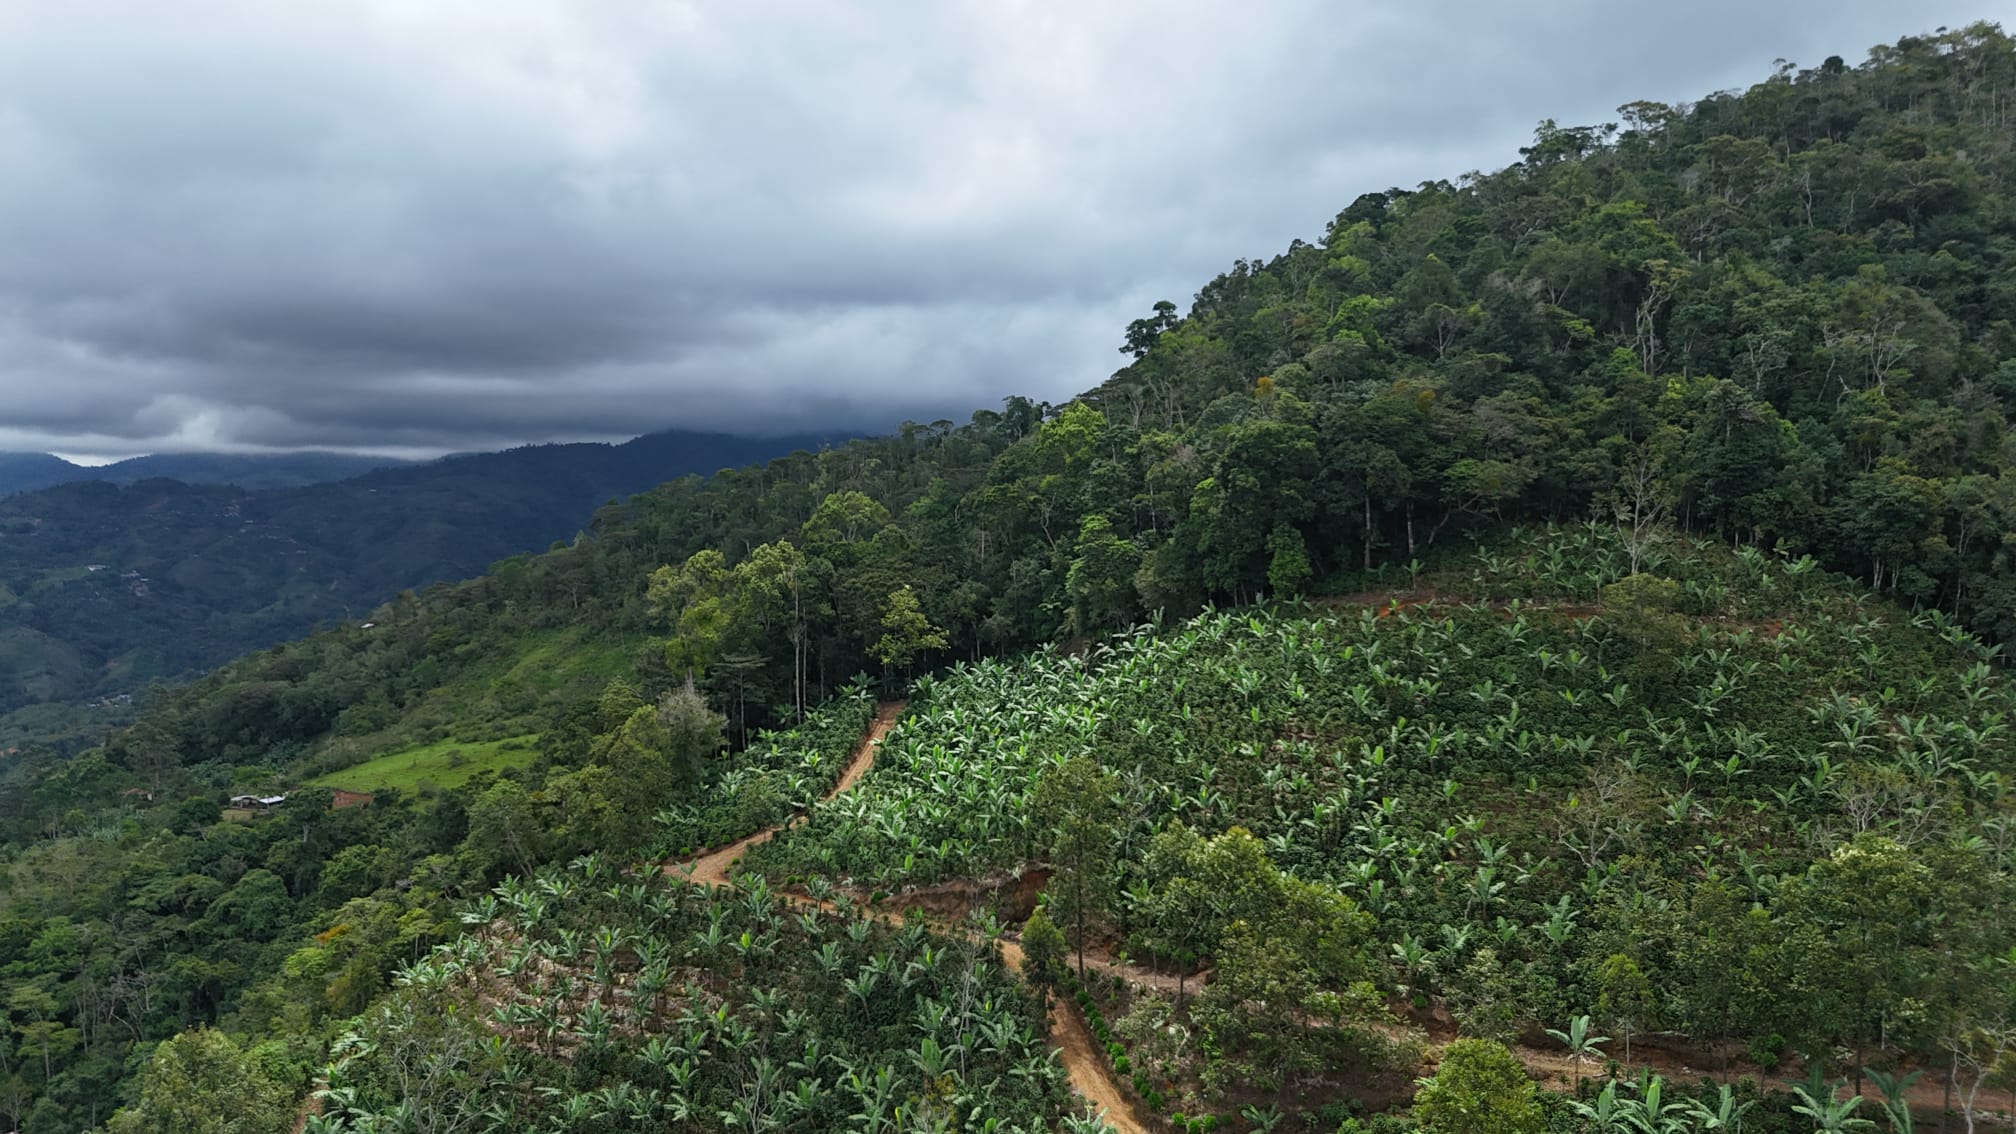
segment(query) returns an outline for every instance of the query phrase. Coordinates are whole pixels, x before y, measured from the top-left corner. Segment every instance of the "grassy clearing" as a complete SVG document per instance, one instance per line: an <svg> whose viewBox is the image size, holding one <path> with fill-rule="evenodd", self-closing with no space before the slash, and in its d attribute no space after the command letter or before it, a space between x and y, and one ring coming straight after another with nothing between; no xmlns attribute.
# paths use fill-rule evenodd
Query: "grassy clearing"
<svg viewBox="0 0 2016 1134"><path fill-rule="evenodd" d="M395 789L406 792L415 791L423 781L443 789L459 786L482 770L500 770L529 763L536 754L536 735L529 734L492 741L468 742L449 739L388 754L359 765L326 774L310 782L316 785L365 792Z"/></svg>

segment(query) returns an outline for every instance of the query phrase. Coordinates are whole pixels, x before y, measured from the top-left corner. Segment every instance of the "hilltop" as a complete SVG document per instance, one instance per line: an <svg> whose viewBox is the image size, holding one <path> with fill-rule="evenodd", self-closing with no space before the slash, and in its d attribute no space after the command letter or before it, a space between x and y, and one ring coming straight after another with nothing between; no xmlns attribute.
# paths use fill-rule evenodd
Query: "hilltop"
<svg viewBox="0 0 2016 1134"><path fill-rule="evenodd" d="M287 488L336 481L380 469L410 465L410 461L331 452L310 451L284 454L255 454L185 453L144 455L93 466L81 465L47 453L0 453L0 496L82 481L130 484L149 479L172 479L188 484L229 484L248 489Z"/></svg>

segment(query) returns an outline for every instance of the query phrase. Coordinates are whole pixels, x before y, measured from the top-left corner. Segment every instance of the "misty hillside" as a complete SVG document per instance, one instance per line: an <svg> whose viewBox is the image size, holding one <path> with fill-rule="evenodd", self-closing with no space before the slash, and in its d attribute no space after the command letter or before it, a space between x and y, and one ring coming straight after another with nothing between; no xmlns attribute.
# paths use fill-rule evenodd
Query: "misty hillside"
<svg viewBox="0 0 2016 1134"><path fill-rule="evenodd" d="M0 496L82 481L97 481L125 485L152 478L166 478L190 484L227 484L251 490L295 487L341 480L375 470L407 465L407 461L330 452L309 452L288 454L256 455L192 453L147 455L96 466L78 465L50 454L0 453Z"/></svg>
<svg viewBox="0 0 2016 1134"><path fill-rule="evenodd" d="M540 445L377 471L334 483L261 491L225 484L192 484L156 478L123 485L92 479L0 499L0 710L135 690L146 681L195 673L245 651L301 634L319 622L359 616L401 589L474 576L496 560L574 537L597 506L663 482L821 444L818 438L749 439L668 431L620 444ZM230 461L140 459L148 469L229 471Z"/></svg>

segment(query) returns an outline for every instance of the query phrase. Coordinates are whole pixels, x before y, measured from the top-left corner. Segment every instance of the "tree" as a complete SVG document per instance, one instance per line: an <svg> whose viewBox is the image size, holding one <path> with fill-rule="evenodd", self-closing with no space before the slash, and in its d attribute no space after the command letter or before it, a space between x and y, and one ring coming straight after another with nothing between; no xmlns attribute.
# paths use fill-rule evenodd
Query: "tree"
<svg viewBox="0 0 2016 1134"><path fill-rule="evenodd" d="M1180 321L1175 304L1165 299L1153 304L1151 316L1132 321L1127 327L1125 341L1119 349L1121 353L1129 354L1137 360L1144 358L1151 352L1162 334L1174 328Z"/></svg>
<svg viewBox="0 0 2016 1134"><path fill-rule="evenodd" d="M1788 921L1811 926L1826 943L1820 970L1826 982L1833 1036L1854 1050L1857 1089L1871 1042L1880 1038L1893 1011L1907 1001L1921 999L1923 982L1935 970L1926 958L1929 904L1934 891L1931 871L1906 848L1881 835L1864 834L1818 862L1791 886L1785 900Z"/></svg>
<svg viewBox="0 0 2016 1134"><path fill-rule="evenodd" d="M113 1134L279 1134L292 1128L295 1087L254 1054L243 1051L227 1034L208 1028L200 1028L177 1035L158 1046L139 1077L138 1104L115 1114L106 1127Z"/></svg>
<svg viewBox="0 0 2016 1134"><path fill-rule="evenodd" d="M1067 573L1066 591L1072 602L1072 628L1079 633L1095 633L1125 626L1137 607L1134 579L1141 565L1140 547L1114 532L1111 522L1103 516L1087 516L1081 525L1075 553Z"/></svg>
<svg viewBox="0 0 2016 1134"><path fill-rule="evenodd" d="M711 547L691 555L678 569L661 565L648 579L646 598L648 609L673 631L667 645L667 662L691 680L704 673L719 649L732 623L732 612L726 590L729 578L723 553Z"/></svg>
<svg viewBox="0 0 2016 1134"><path fill-rule="evenodd" d="M1226 926L1220 938L1213 979L1200 994L1197 1018L1209 1033L1214 1044L1228 1052L1236 1051L1249 1058L1223 1070L1240 1073L1269 1088L1293 1083L1301 1075L1322 1066L1318 1049L1303 1040L1304 1023L1311 1017L1345 1017L1336 994L1326 995L1306 961L1288 944L1239 919ZM1354 1022L1365 1005L1355 1001L1351 1006Z"/></svg>
<svg viewBox="0 0 2016 1134"><path fill-rule="evenodd" d="M1546 1128L1535 1085L1515 1056L1501 1043L1465 1037L1449 1044L1434 1077L1422 1080L1412 1108L1417 1121L1427 1134L1541 1134Z"/></svg>
<svg viewBox="0 0 2016 1134"><path fill-rule="evenodd" d="M864 543L891 525L892 520L888 509L868 495L857 490L846 490L828 495L802 527L802 532L809 546L816 549L831 548L854 548Z"/></svg>
<svg viewBox="0 0 2016 1134"><path fill-rule="evenodd" d="M1050 767L1037 783L1032 808L1038 828L1046 832L1053 874L1050 884L1053 902L1070 926L1069 939L1076 952L1080 979L1084 977L1084 957L1091 927L1107 907L1112 887L1112 871L1116 847L1115 830L1118 808L1114 800L1116 780L1087 757L1077 756Z"/></svg>
<svg viewBox="0 0 2016 1134"><path fill-rule="evenodd" d="M1651 443L1647 442L1636 447L1625 456L1616 484L1608 501L1608 509L1624 539L1632 576L1640 573L1654 535L1666 516L1670 503L1670 494Z"/></svg>
<svg viewBox="0 0 2016 1134"><path fill-rule="evenodd" d="M781 625L791 646L793 706L800 724L805 716L806 700L809 612L807 600L813 572L806 555L788 540L779 540L756 547L735 570L737 584L758 622L764 626Z"/></svg>
<svg viewBox="0 0 2016 1134"><path fill-rule="evenodd" d="M949 641L943 630L933 625L922 611L914 591L908 584L888 594L881 619L884 633L875 646L875 656L886 666L897 666L907 671L918 653L927 650L945 649Z"/></svg>
<svg viewBox="0 0 2016 1134"><path fill-rule="evenodd" d="M1529 983L1502 961L1495 948L1479 948L1451 982L1447 993L1451 1010L1464 1034L1508 1043L1517 1035L1519 1022L1526 1014L1525 1002Z"/></svg>
<svg viewBox="0 0 2016 1134"><path fill-rule="evenodd" d="M1268 587L1273 594L1283 597L1291 597L1300 593L1313 575L1304 539L1300 531L1287 523L1277 523L1269 536L1267 543L1270 559L1267 575Z"/></svg>
<svg viewBox="0 0 2016 1134"><path fill-rule="evenodd" d="M1624 1062L1629 1065L1631 1036L1652 1024L1656 1001L1651 983L1634 959L1624 953L1614 953L1601 963L1597 975L1599 1013L1620 1031L1623 1039Z"/></svg>
<svg viewBox="0 0 2016 1134"><path fill-rule="evenodd" d="M704 761L723 747L726 719L711 708L690 682L664 694L655 707L639 706L612 732L598 738L593 749L596 762L610 769L609 790L619 794L604 811L603 841L610 849L635 850L643 846L651 829L651 817L677 797L680 791L700 778Z"/></svg>
<svg viewBox="0 0 2016 1134"><path fill-rule="evenodd" d="M1034 985L1048 993L1064 977L1067 943L1062 932L1049 917L1046 909L1040 904L1025 922L1022 935L1023 971Z"/></svg>

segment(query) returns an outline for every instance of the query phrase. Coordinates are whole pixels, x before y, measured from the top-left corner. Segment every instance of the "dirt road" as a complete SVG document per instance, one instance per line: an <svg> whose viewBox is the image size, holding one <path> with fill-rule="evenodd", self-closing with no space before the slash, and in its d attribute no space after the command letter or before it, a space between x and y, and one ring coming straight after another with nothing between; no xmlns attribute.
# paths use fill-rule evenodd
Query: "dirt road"
<svg viewBox="0 0 2016 1134"><path fill-rule="evenodd" d="M1095 1107L1120 1134L1149 1134L1149 1128L1137 1118L1131 1102L1113 1077L1110 1065L1072 1005L1060 1002L1051 1014L1050 1040L1057 1049L1072 1089ZM765 842L790 823L766 829L692 859L664 865L664 872L706 886L730 886L729 869L752 847ZM902 712L905 702L884 702L853 757L826 799L852 788L871 767L882 742ZM1024 958L1018 942L1002 941L1003 963L1019 974ZM782 900L831 908L829 904L786 895Z"/></svg>
<svg viewBox="0 0 2016 1134"><path fill-rule="evenodd" d="M729 885L728 871L749 849L768 840L784 827L773 826L690 860L665 864L664 871L707 886ZM829 799L851 788L871 768L880 745L906 705L902 700L882 703L866 734L835 785L822 799Z"/></svg>

